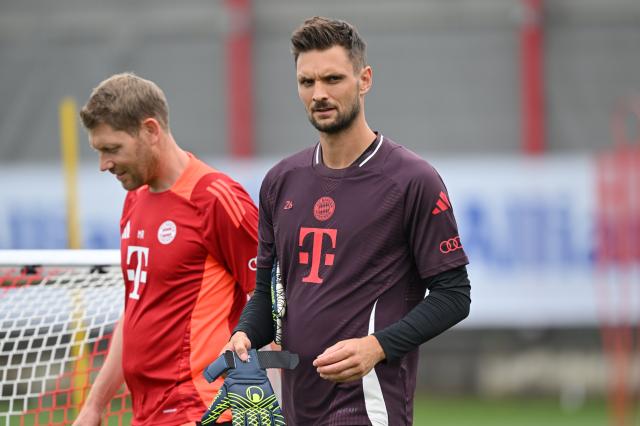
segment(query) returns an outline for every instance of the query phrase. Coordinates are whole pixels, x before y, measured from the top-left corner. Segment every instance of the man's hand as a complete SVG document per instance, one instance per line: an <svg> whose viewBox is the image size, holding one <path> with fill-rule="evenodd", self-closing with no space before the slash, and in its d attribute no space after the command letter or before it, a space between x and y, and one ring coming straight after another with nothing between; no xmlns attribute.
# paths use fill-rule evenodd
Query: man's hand
<svg viewBox="0 0 640 426"><path fill-rule="evenodd" d="M335 382L347 382L357 380L365 376L379 362L385 359L385 354L376 337L369 335L369 336L341 341L328 348L314 360L313 364L321 378Z"/></svg>
<svg viewBox="0 0 640 426"><path fill-rule="evenodd" d="M239 331L234 333L229 341L223 348L220 353L221 354L228 350L235 352L242 361L245 362L248 360L248 352L251 348L251 343L247 336L244 332Z"/></svg>

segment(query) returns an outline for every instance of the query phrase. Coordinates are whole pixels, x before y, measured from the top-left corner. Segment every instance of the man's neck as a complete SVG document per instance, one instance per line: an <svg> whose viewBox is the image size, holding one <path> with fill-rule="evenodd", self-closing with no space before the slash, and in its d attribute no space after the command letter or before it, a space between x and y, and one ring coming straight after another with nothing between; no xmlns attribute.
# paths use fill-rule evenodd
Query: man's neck
<svg viewBox="0 0 640 426"><path fill-rule="evenodd" d="M170 189L177 181L187 167L189 160L189 155L178 146L170 134L168 138L165 142L165 148L161 150L162 154L158 158L156 178L149 184L150 192L161 192Z"/></svg>
<svg viewBox="0 0 640 426"><path fill-rule="evenodd" d="M324 165L332 169L342 169L348 167L363 153L376 137L376 135L369 127L363 119L360 123L356 122L350 127L339 133L335 134L320 133L320 141L322 149L322 157Z"/></svg>

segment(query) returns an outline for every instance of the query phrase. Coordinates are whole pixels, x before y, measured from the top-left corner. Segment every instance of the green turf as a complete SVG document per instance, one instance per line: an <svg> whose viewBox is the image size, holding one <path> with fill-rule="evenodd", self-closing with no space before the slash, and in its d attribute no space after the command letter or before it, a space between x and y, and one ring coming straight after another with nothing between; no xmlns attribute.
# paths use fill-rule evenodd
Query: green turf
<svg viewBox="0 0 640 426"><path fill-rule="evenodd" d="M419 426L555 426L601 426L609 424L606 404L602 401L588 401L581 407L571 411L563 410L558 400L548 399L483 400L468 398L439 398L420 394L415 400L414 425Z"/></svg>
<svg viewBox="0 0 640 426"><path fill-rule="evenodd" d="M8 401L0 399L0 426L20 426L21 422L26 426L32 426L36 424L42 425L55 424L62 424L64 418L64 414L63 410L46 411L37 416L33 414L23 415L24 416L17 415L11 416L7 419L5 415L9 409ZM119 424L119 420L117 416L110 416L103 425L108 426L116 426ZM131 420L131 412L123 414L123 425L129 425ZM76 415L72 412L66 414L73 417Z"/></svg>
<svg viewBox="0 0 640 426"><path fill-rule="evenodd" d="M569 412L563 410L557 400L549 399L520 399L498 400L483 400L472 398L440 398L429 395L417 395L415 402L414 426L575 426L602 426L610 424L607 414L606 404L602 401L590 401L580 408ZM10 423L3 419L2 412L8 409L7 404L0 400L0 426L10 426L19 425L19 420L17 416L12 418ZM629 425L640 425L640 420L636 416L635 422L629 421ZM30 418L24 423L28 425L34 425L34 419ZM110 421L109 426L117 424ZM61 420L56 416L55 421Z"/></svg>

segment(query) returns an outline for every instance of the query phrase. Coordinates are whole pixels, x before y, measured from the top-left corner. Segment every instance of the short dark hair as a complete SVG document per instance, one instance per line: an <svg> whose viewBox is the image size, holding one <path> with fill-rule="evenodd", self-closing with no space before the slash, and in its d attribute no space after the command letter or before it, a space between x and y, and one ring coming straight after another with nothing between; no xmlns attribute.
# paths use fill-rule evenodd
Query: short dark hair
<svg viewBox="0 0 640 426"><path fill-rule="evenodd" d="M156 118L164 130L168 130L168 104L164 93L155 83L128 72L114 75L103 81L93 90L89 99L79 112L84 126L91 131L101 124L106 124L119 131L124 131L132 135L137 134L142 121L148 118Z"/></svg>
<svg viewBox="0 0 640 426"><path fill-rule="evenodd" d="M304 21L302 25L294 31L291 37L292 51L296 64L300 54L306 52L313 50L326 50L337 45L343 47L347 52L355 70L359 70L366 66L366 44L359 34L354 26L345 21L316 16Z"/></svg>

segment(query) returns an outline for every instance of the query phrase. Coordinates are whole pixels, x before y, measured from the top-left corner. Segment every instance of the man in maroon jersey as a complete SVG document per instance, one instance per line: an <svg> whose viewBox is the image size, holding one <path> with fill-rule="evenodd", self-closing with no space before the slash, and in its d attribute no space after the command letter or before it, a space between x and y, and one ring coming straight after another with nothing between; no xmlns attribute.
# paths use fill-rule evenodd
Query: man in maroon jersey
<svg viewBox="0 0 640 426"><path fill-rule="evenodd" d="M352 25L342 21L317 17L306 20L291 36L299 95L313 126L319 131L319 143L281 161L267 173L260 191L259 245L256 293L242 312L241 320L226 348L234 350L244 360L248 347L258 348L274 339L274 327L271 321L270 286L271 268L279 261L288 305L282 323L282 346L300 355L300 364L295 370L283 372L283 407L286 420L294 425L411 425L419 345L464 319L470 311L470 286L466 270L467 258L462 247L447 190L435 169L421 158L368 126L364 112L364 98L372 84L372 69L366 64L365 44Z"/></svg>
<svg viewBox="0 0 640 426"><path fill-rule="evenodd" d="M255 257L257 249L257 209L244 189L229 177L205 164L177 145L169 128L167 103L164 93L156 84L129 73L113 75L96 87L80 113L92 146L99 154L100 170L113 173L128 192L121 217L121 262L125 287L125 311L114 332L109 353L75 425L99 425L102 412L124 380L132 395L133 426L158 425L174 426L195 424L220 388L222 379L209 384L202 375L203 370L217 357L217 353L227 341L255 284ZM218 420L230 425L230 413L226 413Z"/></svg>

